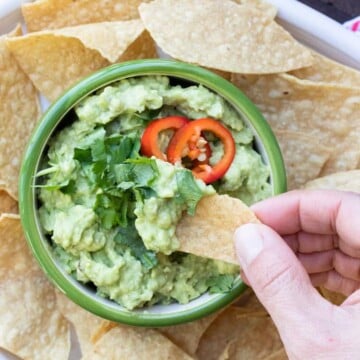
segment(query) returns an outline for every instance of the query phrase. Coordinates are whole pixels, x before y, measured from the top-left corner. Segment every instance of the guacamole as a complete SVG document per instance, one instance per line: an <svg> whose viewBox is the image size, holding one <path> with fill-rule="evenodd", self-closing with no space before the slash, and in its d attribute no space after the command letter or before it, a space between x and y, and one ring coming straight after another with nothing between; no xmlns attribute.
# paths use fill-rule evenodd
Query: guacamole
<svg viewBox="0 0 360 360"><path fill-rule="evenodd" d="M173 85L166 76L145 76L120 81L104 88L82 100L68 116L69 125L57 131L50 141L46 157L38 174L38 189L40 222L48 238L55 257L69 274L79 281L95 287L98 294L131 309L158 303L165 304L173 302L186 303L206 292L229 291L239 269L233 265L178 252L179 244L175 234L176 226L185 211L192 215L201 197L216 193L226 193L239 198L249 204L269 196L271 191L268 181L269 170L253 147L253 136L236 111L220 97L202 86L189 86ZM193 176L192 171L178 164L173 164L155 157L144 157L140 151L140 141L143 131L152 121L171 115L178 115L193 119L208 117L219 120L231 133L236 145L236 154L230 167L222 178L209 185ZM210 165L215 164L222 157L223 149L221 143L209 134L208 138L211 149ZM164 147L171 136L166 132L159 139Z"/></svg>

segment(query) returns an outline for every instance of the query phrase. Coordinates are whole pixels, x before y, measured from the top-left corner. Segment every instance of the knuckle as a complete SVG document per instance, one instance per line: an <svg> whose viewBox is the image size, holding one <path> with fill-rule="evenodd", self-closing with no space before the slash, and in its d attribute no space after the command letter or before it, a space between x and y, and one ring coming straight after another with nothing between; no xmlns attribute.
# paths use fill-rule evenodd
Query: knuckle
<svg viewBox="0 0 360 360"><path fill-rule="evenodd" d="M296 275L292 263L287 263L281 262L279 258L279 260L266 265L256 266L258 264L255 263L256 268L254 272L254 277L256 277L256 285L259 291L263 292L262 293L272 297L277 295L278 293L287 288L289 283L293 281Z"/></svg>

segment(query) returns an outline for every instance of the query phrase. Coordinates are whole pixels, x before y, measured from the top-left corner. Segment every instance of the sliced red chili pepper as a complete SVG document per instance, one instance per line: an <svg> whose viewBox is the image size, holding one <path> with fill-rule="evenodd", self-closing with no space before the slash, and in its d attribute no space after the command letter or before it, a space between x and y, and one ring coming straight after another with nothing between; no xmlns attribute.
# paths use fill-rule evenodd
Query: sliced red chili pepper
<svg viewBox="0 0 360 360"><path fill-rule="evenodd" d="M181 163L182 159L186 157L190 158L192 160L201 159L201 148L205 146L204 140L206 141L201 135L201 133L207 131L211 132L222 142L224 153L219 162L213 166L206 163L195 163L192 171L197 178L202 179L206 184L211 183L221 178L229 168L235 156L235 143L231 133L228 129L219 122L210 118L203 118L189 122L177 131L170 141L167 151L167 158L170 163Z"/></svg>
<svg viewBox="0 0 360 360"><path fill-rule="evenodd" d="M142 154L149 157L154 156L160 159L165 161L167 160L166 155L161 150L159 146L159 136L160 132L167 130L178 130L190 121L187 118L179 116L170 116L168 117L154 120L148 125L143 134L141 140L141 148L140 150Z"/></svg>

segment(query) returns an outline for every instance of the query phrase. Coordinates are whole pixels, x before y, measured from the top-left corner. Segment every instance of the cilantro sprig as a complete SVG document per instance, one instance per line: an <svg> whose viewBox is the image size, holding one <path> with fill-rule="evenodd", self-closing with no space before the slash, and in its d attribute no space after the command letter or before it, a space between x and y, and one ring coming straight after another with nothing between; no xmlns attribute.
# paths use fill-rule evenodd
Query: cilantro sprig
<svg viewBox="0 0 360 360"><path fill-rule="evenodd" d="M230 291L233 287L235 276L231 274L221 274L216 276L210 277L207 281L207 285L209 288L209 293L213 294L214 293L225 293Z"/></svg>
<svg viewBox="0 0 360 360"><path fill-rule="evenodd" d="M141 201L155 194L151 186L159 174L155 160L143 157L139 155L140 145L138 138L117 134L101 138L97 138L91 145L85 148L74 148L74 159L79 162L84 174L97 191L94 209L100 220L102 226L106 229L117 228L117 234L114 240L128 247L133 255L147 268L151 268L157 264L156 254L146 249L134 225L133 216L134 201ZM76 191L76 187L69 183L62 191L70 194Z"/></svg>

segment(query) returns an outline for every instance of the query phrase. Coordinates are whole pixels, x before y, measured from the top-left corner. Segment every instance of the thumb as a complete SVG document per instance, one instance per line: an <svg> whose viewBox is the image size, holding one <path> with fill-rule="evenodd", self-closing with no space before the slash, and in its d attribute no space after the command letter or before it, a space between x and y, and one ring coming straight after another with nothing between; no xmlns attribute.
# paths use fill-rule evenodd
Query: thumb
<svg viewBox="0 0 360 360"><path fill-rule="evenodd" d="M235 247L237 256L243 271L249 283L252 287L259 299L265 307L280 330L286 331L284 327L293 332L295 328L301 328L301 324L312 315L313 310L318 311L323 305L322 299L312 285L308 275L303 267L293 252L279 235L266 225L258 224L246 224L237 229L235 233Z"/></svg>

